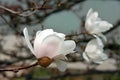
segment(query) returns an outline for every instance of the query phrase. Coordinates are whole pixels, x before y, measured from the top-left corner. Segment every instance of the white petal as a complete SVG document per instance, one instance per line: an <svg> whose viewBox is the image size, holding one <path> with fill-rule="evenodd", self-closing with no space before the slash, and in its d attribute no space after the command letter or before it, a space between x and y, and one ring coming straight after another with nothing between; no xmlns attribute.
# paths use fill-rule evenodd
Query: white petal
<svg viewBox="0 0 120 80"><path fill-rule="evenodd" d="M101 64L105 61L92 61L97 64Z"/></svg>
<svg viewBox="0 0 120 80"><path fill-rule="evenodd" d="M36 34L36 36L40 34L41 32L42 31L37 31Z"/></svg>
<svg viewBox="0 0 120 80"><path fill-rule="evenodd" d="M83 54L83 58L87 61L89 61L89 59L95 63L101 64L99 63L101 63L108 58L106 54L104 53L103 52L103 48L104 46L101 40L98 36L94 35L96 38L97 39L91 39L93 40L89 41L85 49L85 52ZM88 55L85 54L86 52L87 54Z"/></svg>
<svg viewBox="0 0 120 80"><path fill-rule="evenodd" d="M35 56L38 58L45 56L49 57L50 58L54 58L52 57L56 56L60 54L59 51L64 40L53 34L53 35L48 36L43 39L41 43L40 40L39 36L38 38L37 36L34 42L34 46Z"/></svg>
<svg viewBox="0 0 120 80"><path fill-rule="evenodd" d="M113 25L106 21L102 20L98 17L98 12L93 11L95 12L92 11L94 10L90 9L88 12L85 24L85 27L88 32L88 33L92 34L96 34L104 32L108 30L112 27L113 27Z"/></svg>
<svg viewBox="0 0 120 80"><path fill-rule="evenodd" d="M50 35L54 34L53 30L51 29L47 29L45 30L44 30L40 32L35 33L37 34L37 35L34 42L34 45L36 41L39 41L39 46L41 44L44 39L45 38Z"/></svg>
<svg viewBox="0 0 120 80"><path fill-rule="evenodd" d="M93 9L91 8L90 8L87 14L87 18L88 17L93 13Z"/></svg>
<svg viewBox="0 0 120 80"><path fill-rule="evenodd" d="M90 53L95 52L93 51L97 50L98 47L96 39L93 39L89 41L85 49L85 52Z"/></svg>
<svg viewBox="0 0 120 80"><path fill-rule="evenodd" d="M59 36L56 34L57 33L52 30L54 29L46 29L40 32L41 33L37 32L39 33L36 37L34 43L34 44L38 43L37 44L41 45L44 39L49 36L51 35L54 36L58 36L59 38L60 35ZM62 39L64 40L65 39L62 35L62 38L60 37ZM61 34L62 34L62 33L61 32Z"/></svg>
<svg viewBox="0 0 120 80"><path fill-rule="evenodd" d="M93 33L96 34L104 32L108 30L112 27L113 27L112 24L111 24L106 21L99 20L98 22L98 19L100 18L95 18L97 19L92 21L93 20L89 20L85 23L88 24L87 27L88 29L87 28L88 32L90 32L93 34ZM89 27L91 28L89 29ZM89 21L89 24L88 23ZM90 23L91 22L91 25ZM89 31L90 30L92 30L90 31Z"/></svg>
<svg viewBox="0 0 120 80"><path fill-rule="evenodd" d="M113 25L106 21L100 20L101 21L96 21L95 23L97 27L98 25L98 28L102 31L100 32L104 32L108 30L112 27L113 27Z"/></svg>
<svg viewBox="0 0 120 80"><path fill-rule="evenodd" d="M54 56L53 60L54 59L55 60L61 59L59 60L67 60L67 57L65 55L61 54L60 55Z"/></svg>
<svg viewBox="0 0 120 80"><path fill-rule="evenodd" d="M34 54L34 51L32 46L30 42L28 33L27 28L23 28L25 29L23 31L26 42L31 52Z"/></svg>
<svg viewBox="0 0 120 80"><path fill-rule="evenodd" d="M106 35L105 37L102 33L96 34L99 36L103 39L104 42L108 42L107 41Z"/></svg>
<svg viewBox="0 0 120 80"><path fill-rule="evenodd" d="M66 55L70 53L73 53L76 46L76 45L75 41L71 40L68 40L64 41L64 42L61 48L60 53L64 55Z"/></svg>
<svg viewBox="0 0 120 80"><path fill-rule="evenodd" d="M58 69L62 72L64 72L66 70L67 66L67 65L64 61L60 60L56 60L55 62L57 66Z"/></svg>
<svg viewBox="0 0 120 80"><path fill-rule="evenodd" d="M105 53L101 53L97 59L96 58L94 59L93 60L94 63L101 64L107 59L108 59L108 57Z"/></svg>
<svg viewBox="0 0 120 80"><path fill-rule="evenodd" d="M87 14L87 15L86 19L90 19L93 20L91 19L95 20L98 16L98 12L92 10L94 9L90 8Z"/></svg>
<svg viewBox="0 0 120 80"><path fill-rule="evenodd" d="M88 57L84 51L83 54L84 55L82 55L84 59L88 62L90 62L89 58Z"/></svg>
<svg viewBox="0 0 120 80"><path fill-rule="evenodd" d="M65 39L65 34L61 33L57 33L55 34L64 39Z"/></svg>
<svg viewBox="0 0 120 80"><path fill-rule="evenodd" d="M96 37L96 40L99 46L102 48L104 47L102 40L96 35L93 36Z"/></svg>

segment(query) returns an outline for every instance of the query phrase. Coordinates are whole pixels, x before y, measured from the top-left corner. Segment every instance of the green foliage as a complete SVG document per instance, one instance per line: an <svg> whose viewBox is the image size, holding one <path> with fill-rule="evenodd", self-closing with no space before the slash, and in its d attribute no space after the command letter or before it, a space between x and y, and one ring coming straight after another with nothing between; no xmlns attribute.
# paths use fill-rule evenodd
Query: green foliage
<svg viewBox="0 0 120 80"><path fill-rule="evenodd" d="M20 77L22 78L17 78L13 80L26 80L25 77Z"/></svg>
<svg viewBox="0 0 120 80"><path fill-rule="evenodd" d="M33 71L33 78L46 77L51 76L50 72L46 69L42 68L35 68Z"/></svg>
<svg viewBox="0 0 120 80"><path fill-rule="evenodd" d="M116 73L115 75L111 77L111 80L120 80L120 73Z"/></svg>

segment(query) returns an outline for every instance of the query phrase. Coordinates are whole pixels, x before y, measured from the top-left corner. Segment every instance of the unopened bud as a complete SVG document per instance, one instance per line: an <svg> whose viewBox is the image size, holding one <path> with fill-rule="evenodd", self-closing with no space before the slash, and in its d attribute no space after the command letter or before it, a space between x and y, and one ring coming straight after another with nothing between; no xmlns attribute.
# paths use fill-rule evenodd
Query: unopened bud
<svg viewBox="0 0 120 80"><path fill-rule="evenodd" d="M43 57L38 59L38 64L42 66L42 67L46 67L50 65L53 61L54 60L48 57Z"/></svg>

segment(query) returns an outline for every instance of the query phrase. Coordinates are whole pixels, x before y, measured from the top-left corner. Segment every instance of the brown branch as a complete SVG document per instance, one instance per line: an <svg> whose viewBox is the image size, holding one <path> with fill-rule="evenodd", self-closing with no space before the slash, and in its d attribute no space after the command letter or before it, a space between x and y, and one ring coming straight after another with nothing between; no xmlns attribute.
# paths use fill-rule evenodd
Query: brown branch
<svg viewBox="0 0 120 80"><path fill-rule="evenodd" d="M44 0L44 2L41 7L42 7L43 9L46 4L48 0Z"/></svg>
<svg viewBox="0 0 120 80"><path fill-rule="evenodd" d="M31 65L22 67L16 68L0 68L0 71L9 71L18 72L20 70L27 69L38 65L37 61L36 63L35 63Z"/></svg>
<svg viewBox="0 0 120 80"><path fill-rule="evenodd" d="M20 12L15 11L5 7L1 5L0 4L0 8L5 10L13 14L18 15L24 17L25 17L29 16L33 14L38 10L43 10L50 9L52 8L44 7L47 2L47 0L45 0L42 6L41 7L37 7L39 6L34 2L34 8L31 8L23 10ZM32 11L32 12L28 14L23 14L28 11Z"/></svg>

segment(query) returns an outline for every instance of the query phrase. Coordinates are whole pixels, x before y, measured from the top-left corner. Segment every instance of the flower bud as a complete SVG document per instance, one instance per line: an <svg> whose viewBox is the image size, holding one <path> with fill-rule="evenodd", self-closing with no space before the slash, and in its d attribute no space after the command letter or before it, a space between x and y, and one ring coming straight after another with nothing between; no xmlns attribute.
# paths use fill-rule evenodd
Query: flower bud
<svg viewBox="0 0 120 80"><path fill-rule="evenodd" d="M48 57L43 57L38 59L38 64L41 66L46 68L47 67L53 62L53 59L52 59Z"/></svg>

